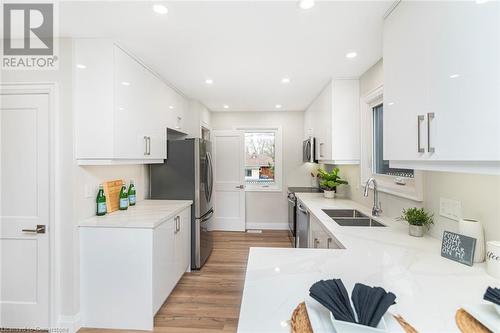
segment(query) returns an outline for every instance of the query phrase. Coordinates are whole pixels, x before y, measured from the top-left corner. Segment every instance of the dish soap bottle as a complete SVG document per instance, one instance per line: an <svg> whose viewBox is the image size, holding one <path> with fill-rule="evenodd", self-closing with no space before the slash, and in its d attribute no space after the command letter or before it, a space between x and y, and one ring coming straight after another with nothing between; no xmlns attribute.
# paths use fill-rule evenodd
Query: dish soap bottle
<svg viewBox="0 0 500 333"><path fill-rule="evenodd" d="M127 210L129 205L128 195L127 192L126 186L127 185L123 184L120 191L119 198L119 209L122 210Z"/></svg>
<svg viewBox="0 0 500 333"><path fill-rule="evenodd" d="M136 191L134 183L133 179L132 181L131 179L129 187L128 192L129 205L131 206L135 206L136 202Z"/></svg>
<svg viewBox="0 0 500 333"><path fill-rule="evenodd" d="M102 216L106 214L107 213L106 198L104 194L103 185L101 184L100 183L98 193L96 199L97 208L96 209L96 215L98 216Z"/></svg>

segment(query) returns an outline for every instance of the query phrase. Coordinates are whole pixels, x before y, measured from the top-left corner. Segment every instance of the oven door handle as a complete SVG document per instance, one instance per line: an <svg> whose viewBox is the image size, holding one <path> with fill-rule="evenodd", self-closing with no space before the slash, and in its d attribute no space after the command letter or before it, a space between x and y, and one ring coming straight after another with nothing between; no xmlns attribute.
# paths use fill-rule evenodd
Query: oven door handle
<svg viewBox="0 0 500 333"><path fill-rule="evenodd" d="M301 204L297 205L297 209L301 212L305 214L309 214L309 213L308 211L303 209L301 205L299 205Z"/></svg>

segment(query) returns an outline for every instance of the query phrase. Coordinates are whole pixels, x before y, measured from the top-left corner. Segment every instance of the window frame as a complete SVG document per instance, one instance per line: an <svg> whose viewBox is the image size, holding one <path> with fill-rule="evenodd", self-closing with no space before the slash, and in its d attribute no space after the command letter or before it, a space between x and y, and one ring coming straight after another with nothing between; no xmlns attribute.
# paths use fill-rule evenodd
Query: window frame
<svg viewBox="0 0 500 333"><path fill-rule="evenodd" d="M282 155L282 130L281 126L246 126L244 127L238 127L234 128L243 132L270 132L274 133L275 137L275 168L274 172L275 180L273 185L257 184L247 184L245 181L245 192L282 192L283 177L282 168L282 164L283 160Z"/></svg>
<svg viewBox="0 0 500 333"><path fill-rule="evenodd" d="M418 170L414 170L414 178L378 174L374 172L374 157L373 140L374 136L373 121L373 108L383 103L383 86L379 86L361 98L360 104L361 116L360 114L361 142L360 181L360 187L364 188L368 179L372 177L377 180L378 190L385 193L419 202L423 201L423 173ZM397 178L402 178L405 182L404 186L396 184Z"/></svg>

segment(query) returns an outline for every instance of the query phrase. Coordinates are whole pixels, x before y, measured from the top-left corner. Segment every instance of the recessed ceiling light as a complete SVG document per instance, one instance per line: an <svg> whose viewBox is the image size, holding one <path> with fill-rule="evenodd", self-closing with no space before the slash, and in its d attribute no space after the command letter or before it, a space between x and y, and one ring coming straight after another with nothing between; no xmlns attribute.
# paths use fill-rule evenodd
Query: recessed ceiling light
<svg viewBox="0 0 500 333"><path fill-rule="evenodd" d="M453 79L460 77L460 75L458 74L453 74L449 76L452 80Z"/></svg>
<svg viewBox="0 0 500 333"><path fill-rule="evenodd" d="M153 9L156 13L164 15L168 13L168 8L166 6L159 4L155 4L154 6L153 4Z"/></svg>
<svg viewBox="0 0 500 333"><path fill-rule="evenodd" d="M310 9L315 6L315 1L313 0L300 0L299 2L299 6L300 8L305 10Z"/></svg>
<svg viewBox="0 0 500 333"><path fill-rule="evenodd" d="M275 108L279 109L283 107L282 106L281 104L277 104L276 103Z"/></svg>
<svg viewBox="0 0 500 333"><path fill-rule="evenodd" d="M130 83L126 81L124 81L120 83L124 86L130 86Z"/></svg>
<svg viewBox="0 0 500 333"><path fill-rule="evenodd" d="M483 4L489 1L490 0L476 0L476 2L475 0L476 4Z"/></svg>
<svg viewBox="0 0 500 333"><path fill-rule="evenodd" d="M171 109L171 110L175 108L172 104L171 106L170 104L169 109Z"/></svg>
<svg viewBox="0 0 500 333"><path fill-rule="evenodd" d="M347 53L346 53L345 57L351 59L351 58L355 58L357 55L357 53L355 52L349 52Z"/></svg>
<svg viewBox="0 0 500 333"><path fill-rule="evenodd" d="M124 109L126 108L122 107L117 108L121 111L126 110Z"/></svg>
<svg viewBox="0 0 500 333"><path fill-rule="evenodd" d="M389 102L388 105L391 106L395 104L394 102Z"/></svg>
<svg viewBox="0 0 500 333"><path fill-rule="evenodd" d="M229 107L229 105L223 105L224 110L225 109L228 109Z"/></svg>
<svg viewBox="0 0 500 333"><path fill-rule="evenodd" d="M76 67L79 69L86 69L87 67L85 65L81 64L77 64Z"/></svg>
<svg viewBox="0 0 500 333"><path fill-rule="evenodd" d="M206 84L211 85L215 82L211 79L206 79L205 82Z"/></svg>
<svg viewBox="0 0 500 333"><path fill-rule="evenodd" d="M285 84L290 83L291 80L289 79L291 78L285 77L283 78L282 78L281 82Z"/></svg>

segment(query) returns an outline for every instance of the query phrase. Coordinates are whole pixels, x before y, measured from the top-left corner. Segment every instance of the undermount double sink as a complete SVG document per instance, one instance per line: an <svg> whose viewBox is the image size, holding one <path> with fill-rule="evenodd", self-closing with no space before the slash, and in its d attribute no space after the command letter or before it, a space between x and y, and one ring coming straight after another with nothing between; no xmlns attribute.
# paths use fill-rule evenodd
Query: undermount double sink
<svg viewBox="0 0 500 333"><path fill-rule="evenodd" d="M386 227L385 225L355 209L323 209L323 212L327 214L335 222L340 226L355 227Z"/></svg>

